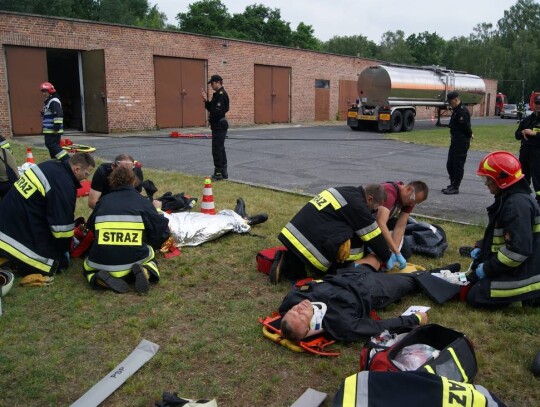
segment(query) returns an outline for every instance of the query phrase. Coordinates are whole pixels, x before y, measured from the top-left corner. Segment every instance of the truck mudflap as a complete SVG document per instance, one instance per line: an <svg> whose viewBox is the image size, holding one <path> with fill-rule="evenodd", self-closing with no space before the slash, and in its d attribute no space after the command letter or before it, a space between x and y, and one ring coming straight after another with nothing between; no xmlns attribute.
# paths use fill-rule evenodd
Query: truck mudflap
<svg viewBox="0 0 540 407"><path fill-rule="evenodd" d="M347 114L347 126L349 126L352 128L356 128L358 125L358 117L357 119L358 114L358 110L355 108L349 108Z"/></svg>
<svg viewBox="0 0 540 407"><path fill-rule="evenodd" d="M391 129L391 121L392 111L390 110L382 109L378 111L378 130L381 131L390 131Z"/></svg>

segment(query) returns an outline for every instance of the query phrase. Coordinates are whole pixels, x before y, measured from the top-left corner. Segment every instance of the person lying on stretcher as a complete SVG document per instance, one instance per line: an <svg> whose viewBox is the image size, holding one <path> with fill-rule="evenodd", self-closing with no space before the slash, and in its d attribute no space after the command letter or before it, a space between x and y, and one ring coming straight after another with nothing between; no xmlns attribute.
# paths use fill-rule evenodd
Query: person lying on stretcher
<svg viewBox="0 0 540 407"><path fill-rule="evenodd" d="M348 342L361 340L386 330L404 326L425 325L428 321L427 313L421 313L382 320L375 320L370 317L371 310L381 309L400 299L405 295L417 291L417 286L414 275L375 273L380 267L380 261L371 253L354 265L338 270L335 275L327 275L321 280L314 280L299 287L294 286L284 299L278 311L283 316L281 326L282 336L286 339L297 341L323 331L335 339Z"/></svg>

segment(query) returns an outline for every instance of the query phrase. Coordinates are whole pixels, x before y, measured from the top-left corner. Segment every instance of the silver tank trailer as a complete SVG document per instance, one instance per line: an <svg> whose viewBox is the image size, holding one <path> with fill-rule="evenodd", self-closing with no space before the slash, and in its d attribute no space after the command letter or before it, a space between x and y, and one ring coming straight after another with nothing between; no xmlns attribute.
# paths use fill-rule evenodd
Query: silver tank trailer
<svg viewBox="0 0 540 407"><path fill-rule="evenodd" d="M391 106L402 106L406 105L419 106L430 106L445 107L447 93L454 90L459 92L461 101L465 104L471 105L481 103L485 93L485 83L480 77L462 73L457 73L436 67L430 68L410 68L406 67L378 65L365 68L359 75L357 84L358 96L364 106L382 106L387 104Z"/></svg>

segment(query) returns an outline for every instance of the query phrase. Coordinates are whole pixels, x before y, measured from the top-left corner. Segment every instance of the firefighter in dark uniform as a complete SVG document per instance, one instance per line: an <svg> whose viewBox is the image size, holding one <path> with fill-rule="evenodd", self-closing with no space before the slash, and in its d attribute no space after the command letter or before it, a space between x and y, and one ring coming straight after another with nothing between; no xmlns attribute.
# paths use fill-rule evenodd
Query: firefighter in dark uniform
<svg viewBox="0 0 540 407"><path fill-rule="evenodd" d="M495 198L495 202L487 208L489 220L483 239L478 245L479 249L470 253L474 260L474 272L470 274L469 279L473 284L467 295L467 303L477 307L504 306L517 301L532 303L540 300L540 207L532 197L530 188L522 173L518 159L510 153L503 151L489 153L480 163L477 174L485 179L486 185Z"/></svg>
<svg viewBox="0 0 540 407"><path fill-rule="evenodd" d="M57 270L67 268L67 254L74 232L74 216L77 189L81 187L80 182L88 177L95 165L93 158L85 153L77 153L64 161L51 160L29 167L14 186L0 202L0 255L13 261L19 273L24 275L37 273L46 276L53 276Z"/></svg>
<svg viewBox="0 0 540 407"><path fill-rule="evenodd" d="M530 184L531 178L536 199L540 204L540 95L537 95L534 100L534 109L533 113L521 121L515 133L516 139L521 141L521 145L519 159L526 179Z"/></svg>
<svg viewBox="0 0 540 407"><path fill-rule="evenodd" d="M378 334L386 329L392 329L404 326L413 326L427 323L428 317L426 313L421 313L382 320L373 320L370 315L371 309L382 309L417 289L414 276L409 274L376 273L381 263L372 254L359 261L365 263L338 270L335 274L325 276L320 280L313 280L299 287L294 286L284 299L278 311L283 316L281 327L282 335L287 339L298 341L323 330L334 339L349 342L363 340L367 337Z"/></svg>
<svg viewBox="0 0 540 407"><path fill-rule="evenodd" d="M212 132L212 153L214 165L214 173L212 177L213 180L219 180L228 179L227 160L225 148L225 140L228 128L228 123L225 116L229 109L229 98L227 93L222 86L223 80L221 76L213 74L208 82L214 91L211 101L209 100L206 92L202 89L202 98L205 103L205 107L209 114L209 121Z"/></svg>
<svg viewBox="0 0 540 407"><path fill-rule="evenodd" d="M58 94L52 84L48 82L45 82L40 85L40 90L45 98L42 114L42 132L45 137L45 144L49 151L51 158L55 158L59 160L64 160L69 157L68 153L60 145L61 136L63 133L63 112L61 102Z"/></svg>
<svg viewBox="0 0 540 407"><path fill-rule="evenodd" d="M11 151L10 145L8 141L4 137L0 136L0 198L3 198L7 193L13 186L15 182L19 179L19 174L17 164L15 159Z"/></svg>
<svg viewBox="0 0 540 407"><path fill-rule="evenodd" d="M372 184L365 187L346 186L327 189L316 196L300 210L282 230L278 237L288 250L277 252L269 274L271 283L276 283L286 278L304 278L306 267L312 274L319 275L335 271L337 267L341 267L343 263L358 260L364 256L364 245L368 245L384 264L389 260L391 253L373 214L386 199L386 194L382 185Z"/></svg>
<svg viewBox="0 0 540 407"><path fill-rule="evenodd" d="M88 227L95 237L84 264L84 272L88 281L94 288L101 287L109 288L116 292L123 293L129 291L128 281L134 280L136 293L145 293L149 292L149 282L157 282L160 276L155 257L155 249L159 249L169 236L168 221L149 200L136 191L135 186L137 178L132 169L122 166L117 166L113 171L109 179L112 191L99 200L88 222ZM158 206L159 201L153 201Z"/></svg>
<svg viewBox="0 0 540 407"><path fill-rule="evenodd" d="M470 114L467 108L461 103L458 92L453 91L448 93L447 100L452 108L452 114L449 125L451 137L451 141L446 165L450 180L450 185L442 190L443 194L450 195L455 194L459 194L459 189L464 173L464 167L473 134L471 127Z"/></svg>

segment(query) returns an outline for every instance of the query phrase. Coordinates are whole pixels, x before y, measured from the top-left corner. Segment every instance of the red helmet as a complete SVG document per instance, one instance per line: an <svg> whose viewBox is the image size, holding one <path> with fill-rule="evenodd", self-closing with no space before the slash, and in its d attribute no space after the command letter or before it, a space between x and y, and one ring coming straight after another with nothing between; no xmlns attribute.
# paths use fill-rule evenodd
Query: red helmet
<svg viewBox="0 0 540 407"><path fill-rule="evenodd" d="M492 178L496 183L499 188L504 189L516 183L524 177L519 160L511 153L504 151L495 151L485 156L480 163L476 174L480 176L486 176Z"/></svg>
<svg viewBox="0 0 540 407"><path fill-rule="evenodd" d="M51 83L47 82L45 82L40 85L40 91L46 91L50 94L52 94L56 92L55 88L54 87Z"/></svg>

